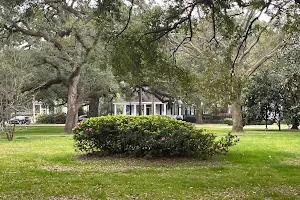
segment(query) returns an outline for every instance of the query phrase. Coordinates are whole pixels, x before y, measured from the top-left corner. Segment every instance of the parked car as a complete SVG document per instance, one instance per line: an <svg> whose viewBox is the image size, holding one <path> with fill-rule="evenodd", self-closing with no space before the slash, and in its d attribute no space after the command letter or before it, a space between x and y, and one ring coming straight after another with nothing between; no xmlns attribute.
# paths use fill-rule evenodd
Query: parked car
<svg viewBox="0 0 300 200"><path fill-rule="evenodd" d="M78 122L81 122L87 119L88 119L87 115L80 115L78 118Z"/></svg>
<svg viewBox="0 0 300 200"><path fill-rule="evenodd" d="M196 117L193 115L184 115L183 117L183 121L189 122L192 123L196 123Z"/></svg>
<svg viewBox="0 0 300 200"><path fill-rule="evenodd" d="M181 115L174 115L174 118L178 120L183 120L183 116Z"/></svg>
<svg viewBox="0 0 300 200"><path fill-rule="evenodd" d="M31 120L29 116L16 116L10 119L10 121L11 124L25 124L29 125L31 122Z"/></svg>

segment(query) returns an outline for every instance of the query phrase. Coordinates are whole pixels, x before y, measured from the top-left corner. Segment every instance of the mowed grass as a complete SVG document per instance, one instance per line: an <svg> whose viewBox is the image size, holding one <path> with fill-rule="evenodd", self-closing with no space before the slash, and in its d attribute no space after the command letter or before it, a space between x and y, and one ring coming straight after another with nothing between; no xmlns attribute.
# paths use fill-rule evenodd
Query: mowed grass
<svg viewBox="0 0 300 200"><path fill-rule="evenodd" d="M246 132L239 135L240 141L238 145L233 147L228 155L222 155L203 161L192 159L160 159L152 160L121 158L90 158L80 157L78 152L74 151L72 135L63 134L63 127L34 127L18 128L15 140L9 143L4 137L0 138L0 199L111 199L300 199L300 132L294 131L276 131L275 126L266 132L261 126L245 128ZM215 132L219 136L226 134L230 129L224 125L202 125L201 128L205 128L207 132Z"/></svg>

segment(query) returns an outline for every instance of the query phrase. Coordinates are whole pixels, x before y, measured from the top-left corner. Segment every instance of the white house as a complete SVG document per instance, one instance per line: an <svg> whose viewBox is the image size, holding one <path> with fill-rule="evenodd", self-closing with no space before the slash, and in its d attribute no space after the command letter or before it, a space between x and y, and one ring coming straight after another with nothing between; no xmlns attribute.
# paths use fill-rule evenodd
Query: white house
<svg viewBox="0 0 300 200"><path fill-rule="evenodd" d="M188 106L184 106L180 100L173 103L171 105L163 102L158 99L153 95L145 93L142 93L142 104L141 102L142 110L142 114L145 115L153 115L172 116L176 118L183 118L183 115L195 115L195 109L192 107ZM138 115L139 105L139 98L137 94L135 94L132 98L128 100L121 98L119 98L114 104L113 102L114 108L114 115L134 115L132 116Z"/></svg>

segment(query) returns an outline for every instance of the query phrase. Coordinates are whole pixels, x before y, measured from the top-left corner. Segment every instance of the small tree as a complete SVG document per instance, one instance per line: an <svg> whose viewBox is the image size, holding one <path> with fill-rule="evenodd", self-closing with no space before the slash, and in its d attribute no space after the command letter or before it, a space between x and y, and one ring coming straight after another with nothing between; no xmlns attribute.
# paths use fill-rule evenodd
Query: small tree
<svg viewBox="0 0 300 200"><path fill-rule="evenodd" d="M30 94L22 92L22 88L26 85L28 81L32 76L30 72L30 66L27 61L28 61L26 53L21 50L17 50L8 48L3 50L0 55L1 59L0 68L1 73L0 74L0 131L4 133L9 141L14 139L15 126L10 125L10 119L12 115L20 111L25 109L25 106L30 99Z"/></svg>

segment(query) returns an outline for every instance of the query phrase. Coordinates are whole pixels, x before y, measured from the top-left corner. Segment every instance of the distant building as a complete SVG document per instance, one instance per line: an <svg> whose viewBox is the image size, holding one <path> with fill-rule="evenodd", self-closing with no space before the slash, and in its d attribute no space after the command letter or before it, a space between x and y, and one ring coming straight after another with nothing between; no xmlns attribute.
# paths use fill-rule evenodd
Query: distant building
<svg viewBox="0 0 300 200"><path fill-rule="evenodd" d="M142 104L141 102L142 110L142 114L145 115L154 115L171 116L175 118L180 118L182 119L184 115L195 115L195 110L193 107L189 106L184 106L180 100L172 103L173 104L166 103L161 101L153 95L143 92L142 95ZM139 97L137 93L135 93L133 97L129 99L120 98L115 102L113 103L114 107L114 115L131 115L135 116L138 115L139 105Z"/></svg>

